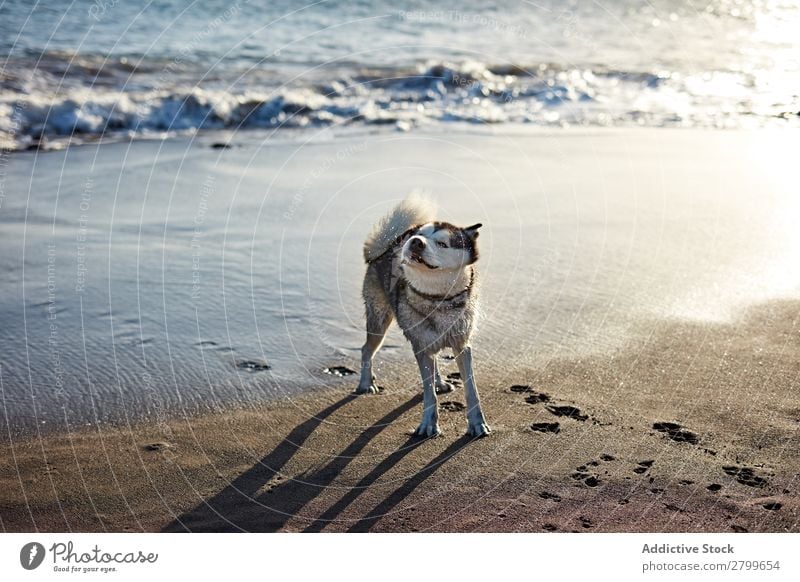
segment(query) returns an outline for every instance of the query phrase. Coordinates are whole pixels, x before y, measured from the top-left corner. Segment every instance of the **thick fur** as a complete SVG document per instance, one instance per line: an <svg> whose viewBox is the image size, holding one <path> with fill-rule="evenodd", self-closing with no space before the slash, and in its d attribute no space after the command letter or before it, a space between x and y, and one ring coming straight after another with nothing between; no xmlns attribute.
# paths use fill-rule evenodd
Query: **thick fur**
<svg viewBox="0 0 800 582"><path fill-rule="evenodd" d="M391 247L400 236L414 226L423 224L431 221L435 218L436 207L430 200L420 193L414 191L400 203L389 214L384 217L373 227L364 244L364 255L365 261L369 262L375 259Z"/></svg>
<svg viewBox="0 0 800 582"><path fill-rule="evenodd" d="M484 420L472 370L472 359L469 341L475 325L477 310L477 275L473 265L479 257L476 242L480 223L463 229L446 222L434 222L434 205L417 193L404 200L374 227L365 244L364 254L367 265L363 288L367 325L367 339L362 350L361 378L356 393L373 393L378 391L372 371L373 357L382 344L386 332L395 318L414 350L423 380L424 408L422 421L416 432L421 436L439 435L437 392L449 392L455 388L441 379L435 355L443 349L450 348L454 352L465 387L467 406L468 434L482 437L490 432Z"/></svg>

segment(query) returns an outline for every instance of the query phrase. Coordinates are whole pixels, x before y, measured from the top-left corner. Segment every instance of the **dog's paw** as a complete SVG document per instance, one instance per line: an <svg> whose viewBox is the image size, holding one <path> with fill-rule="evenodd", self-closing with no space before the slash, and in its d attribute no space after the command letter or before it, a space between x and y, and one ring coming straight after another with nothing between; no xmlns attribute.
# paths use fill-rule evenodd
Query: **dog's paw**
<svg viewBox="0 0 800 582"><path fill-rule="evenodd" d="M414 435L418 437L427 438L439 436L442 434L437 420L423 420L417 429L415 430Z"/></svg>
<svg viewBox="0 0 800 582"><path fill-rule="evenodd" d="M479 438L487 436L491 433L489 426L483 421L479 422L469 422L468 424L467 435L473 437Z"/></svg>
<svg viewBox="0 0 800 582"><path fill-rule="evenodd" d="M435 387L436 394L442 394L449 393L454 391L456 387L454 384L448 382L442 381L437 383Z"/></svg>
<svg viewBox="0 0 800 582"><path fill-rule="evenodd" d="M354 394L376 394L380 392L380 388L374 384L367 385L360 385L354 390Z"/></svg>

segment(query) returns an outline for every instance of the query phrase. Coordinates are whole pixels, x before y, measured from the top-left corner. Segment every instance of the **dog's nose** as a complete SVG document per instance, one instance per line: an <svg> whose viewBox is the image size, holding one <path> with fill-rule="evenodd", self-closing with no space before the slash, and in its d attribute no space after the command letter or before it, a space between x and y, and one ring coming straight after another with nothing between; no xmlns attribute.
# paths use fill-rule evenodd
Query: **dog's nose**
<svg viewBox="0 0 800 582"><path fill-rule="evenodd" d="M410 244L410 248L413 252L417 253L421 253L425 248L425 243L423 239L419 238L412 238Z"/></svg>

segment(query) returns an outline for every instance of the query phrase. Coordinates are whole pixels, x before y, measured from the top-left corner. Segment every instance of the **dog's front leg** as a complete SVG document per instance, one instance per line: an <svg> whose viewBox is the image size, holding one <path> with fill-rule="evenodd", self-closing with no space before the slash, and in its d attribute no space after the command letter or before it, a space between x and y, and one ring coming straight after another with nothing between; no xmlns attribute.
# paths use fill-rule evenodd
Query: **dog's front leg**
<svg viewBox="0 0 800 582"><path fill-rule="evenodd" d="M489 434L490 430L485 420L482 412L478 393L474 378L472 360L471 348L467 346L457 352L456 358L460 373L464 383L467 409L467 413L468 427L467 434L471 436L482 437Z"/></svg>
<svg viewBox="0 0 800 582"><path fill-rule="evenodd" d="M416 436L431 437L441 434L438 422L438 403L435 390L435 367L433 357L429 354L419 351L416 355L422 378L423 388L423 415L421 423L415 432Z"/></svg>

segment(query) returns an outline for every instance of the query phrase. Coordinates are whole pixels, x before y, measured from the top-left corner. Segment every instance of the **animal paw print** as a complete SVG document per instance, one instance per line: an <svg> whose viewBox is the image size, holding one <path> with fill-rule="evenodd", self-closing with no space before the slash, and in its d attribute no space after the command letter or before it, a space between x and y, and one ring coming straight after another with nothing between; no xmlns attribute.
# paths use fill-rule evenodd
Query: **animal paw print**
<svg viewBox="0 0 800 582"><path fill-rule="evenodd" d="M725 473L736 478L737 482L750 487L759 488L765 487L768 483L768 480L764 477L757 474L755 469L749 467L729 466L721 467Z"/></svg>
<svg viewBox="0 0 800 582"><path fill-rule="evenodd" d="M579 466L571 476L575 481L580 481L587 486L593 488L598 486L601 482L598 474L589 469L590 463L594 463L591 460L589 463Z"/></svg>

